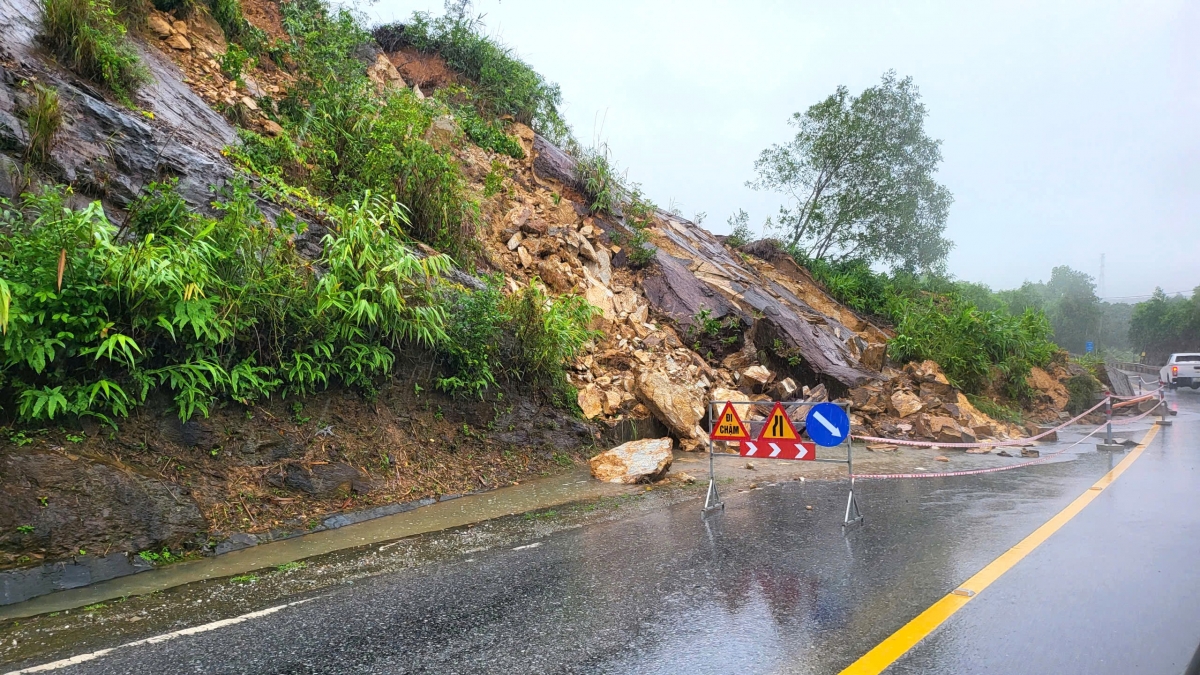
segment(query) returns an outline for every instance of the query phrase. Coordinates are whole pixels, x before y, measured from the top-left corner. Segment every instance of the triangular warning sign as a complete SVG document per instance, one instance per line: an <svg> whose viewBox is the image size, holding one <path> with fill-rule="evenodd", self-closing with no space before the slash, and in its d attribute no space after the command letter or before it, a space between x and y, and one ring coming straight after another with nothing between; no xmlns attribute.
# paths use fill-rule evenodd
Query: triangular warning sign
<svg viewBox="0 0 1200 675"><path fill-rule="evenodd" d="M787 414L781 402L776 403L761 430L757 440L799 440L799 435Z"/></svg>
<svg viewBox="0 0 1200 675"><path fill-rule="evenodd" d="M731 402L726 403L710 435L711 440L732 441L743 441L751 439L749 431L738 415Z"/></svg>

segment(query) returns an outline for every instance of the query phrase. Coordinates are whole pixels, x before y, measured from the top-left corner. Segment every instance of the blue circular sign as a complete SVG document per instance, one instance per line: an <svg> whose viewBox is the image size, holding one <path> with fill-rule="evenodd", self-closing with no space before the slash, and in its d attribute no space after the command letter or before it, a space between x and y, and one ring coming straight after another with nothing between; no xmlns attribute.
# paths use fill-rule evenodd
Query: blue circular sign
<svg viewBox="0 0 1200 675"><path fill-rule="evenodd" d="M850 430L850 423L846 412L839 406L832 403L827 402L817 404L810 409L806 418L806 431L815 444L825 447L832 447L842 444L847 440Z"/></svg>

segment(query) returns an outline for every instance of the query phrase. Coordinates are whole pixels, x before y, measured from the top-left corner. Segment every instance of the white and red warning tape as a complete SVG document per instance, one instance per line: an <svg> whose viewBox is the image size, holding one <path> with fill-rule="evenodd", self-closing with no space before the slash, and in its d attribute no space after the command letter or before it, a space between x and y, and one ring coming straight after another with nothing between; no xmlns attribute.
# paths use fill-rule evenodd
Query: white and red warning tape
<svg viewBox="0 0 1200 675"><path fill-rule="evenodd" d="M1079 445L1106 427L1107 423L1102 424L1075 442L1058 450L1029 461L1003 466L968 470L945 472L898 473L892 474L853 474L851 478L860 479L925 478L951 477L992 473L1011 470L1030 466L1042 463ZM1114 421L1113 424L1127 424L1135 422L1153 413L1155 409L1151 409L1135 417L1118 422ZM1058 431L1100 407L1106 401L1102 401L1097 406L1077 417L1050 431ZM1035 439L1046 435L1051 432L1046 432L1041 435L1017 441L1018 444L1025 444ZM941 447L958 447L953 444L929 444ZM978 446L991 444L974 444ZM860 439L865 437L855 436Z"/></svg>
<svg viewBox="0 0 1200 675"><path fill-rule="evenodd" d="M944 442L896 439L859 435L853 435L854 439L871 442L917 447L962 448L1001 447L1020 446L1040 439L1055 433L1076 422L1107 404L1107 399L1098 403L1093 407L1057 426L1030 437L1019 439L967 443L963 442ZM1114 408L1127 406L1155 396L1153 392L1112 405Z"/></svg>

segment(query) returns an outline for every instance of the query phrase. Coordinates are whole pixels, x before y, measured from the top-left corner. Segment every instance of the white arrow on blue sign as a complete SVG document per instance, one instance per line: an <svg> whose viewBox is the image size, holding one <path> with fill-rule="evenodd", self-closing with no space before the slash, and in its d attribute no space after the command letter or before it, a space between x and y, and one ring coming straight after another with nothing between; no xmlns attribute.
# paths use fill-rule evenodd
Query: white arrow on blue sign
<svg viewBox="0 0 1200 675"><path fill-rule="evenodd" d="M850 428L849 418L844 410L835 404L826 402L815 405L810 410L806 418L807 433L816 444L825 447L833 447L845 442L849 434Z"/></svg>

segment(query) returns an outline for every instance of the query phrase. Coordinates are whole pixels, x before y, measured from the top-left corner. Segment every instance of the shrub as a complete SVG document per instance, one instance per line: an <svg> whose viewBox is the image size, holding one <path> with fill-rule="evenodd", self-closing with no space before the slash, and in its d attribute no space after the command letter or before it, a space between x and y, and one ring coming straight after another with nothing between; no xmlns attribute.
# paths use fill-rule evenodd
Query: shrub
<svg viewBox="0 0 1200 675"><path fill-rule="evenodd" d="M58 92L54 89L36 83L33 87L33 101L21 111L30 140L25 155L26 161L39 166L45 166L51 160L51 151L56 134L62 123L62 114L60 109Z"/></svg>
<svg viewBox="0 0 1200 675"><path fill-rule="evenodd" d="M455 109L455 115L465 134L479 147L517 159L525 159L525 153L519 141L505 132L503 125L496 121L489 121L483 118L474 107L464 106Z"/></svg>
<svg viewBox="0 0 1200 675"><path fill-rule="evenodd" d="M807 259L793 252L793 256L812 272L834 298L859 311L879 317L894 324L897 336L889 342L889 357L901 361L931 359L939 363L953 384L974 395L995 386L1014 401L1029 402L1032 393L1025 380L1031 366L1046 366L1058 348L1051 341L1052 329L1043 312L1030 309L1016 317L1005 310L983 311L962 296L960 287L951 280L935 275L920 275L899 271L891 275L872 271L867 261L853 260L832 264L825 261Z"/></svg>
<svg viewBox="0 0 1200 675"><path fill-rule="evenodd" d="M283 5L284 24L294 42L294 56L301 76L281 105L280 122L288 133L274 140L244 133L245 146L237 156L254 173L307 185L342 207L368 193L395 194L408 210L412 235L463 260L475 244L474 232L479 216L478 205L469 198L461 171L449 152L440 150L423 138L433 119L433 109L417 100L411 90L389 91L380 98L365 73L365 66L351 55L354 48L368 38L349 11L330 13L318 1L300 0Z"/></svg>
<svg viewBox="0 0 1200 675"><path fill-rule="evenodd" d="M227 77L234 80L240 80L243 71L248 65L252 68L254 64L253 59L245 49L236 43L229 43L226 51L220 58L220 65L222 73Z"/></svg>
<svg viewBox="0 0 1200 675"><path fill-rule="evenodd" d="M505 297L500 289L501 277L489 277L485 290L459 291L451 304L445 352L453 374L438 381L439 388L450 392L480 395L500 379L523 382L544 388L557 405L566 405L573 401L574 393L566 377L566 365L573 360L585 343L598 335L588 327L599 310L577 296L548 297L537 283Z"/></svg>
<svg viewBox="0 0 1200 675"><path fill-rule="evenodd" d="M730 235L726 238L725 243L735 249L755 241L754 235L748 224L749 220L749 215L743 210L739 208L738 213L731 216L727 221L731 229Z"/></svg>
<svg viewBox="0 0 1200 675"><path fill-rule="evenodd" d="M482 33L483 25L480 19L467 16L461 12L435 18L424 12L416 12L406 24L380 26L373 31L378 42L393 51L407 45L424 52L439 54L451 68L475 82L484 111L495 117L509 115L553 141L562 142L569 138L569 129L557 110L561 102L561 91L557 85L549 82L514 54L512 49Z"/></svg>
<svg viewBox="0 0 1200 675"><path fill-rule="evenodd" d="M602 144L589 149L581 149L576 153L578 157L576 168L579 188L587 198L592 213L611 212L621 203L624 188L619 177L610 161L607 145Z"/></svg>
<svg viewBox="0 0 1200 675"><path fill-rule="evenodd" d="M1094 377L1089 374L1080 374L1067 379L1064 383L1069 393L1069 401L1067 407L1068 412L1077 415L1096 405L1096 398L1101 390L1100 382Z"/></svg>
<svg viewBox="0 0 1200 675"><path fill-rule="evenodd" d="M268 37L265 32L249 23L245 18L240 0L209 0L209 6L211 14L222 30L228 42L241 44L252 55L259 55L267 48ZM180 4L194 2L194 0L179 0Z"/></svg>
<svg viewBox="0 0 1200 675"><path fill-rule="evenodd" d="M109 0L40 0L43 23L42 41L64 64L84 77L104 85L123 101L128 102L133 92L148 79L148 74L140 64L135 50L126 38L124 26L118 21Z"/></svg>
<svg viewBox="0 0 1200 675"><path fill-rule="evenodd" d="M631 266L635 268L643 267L653 260L657 249L649 243L649 236L648 229L652 222L652 218L656 208L654 204L643 197L635 187L632 197L625 207L625 223L631 229L632 233L628 238L621 238L628 249L628 259Z"/></svg>
<svg viewBox="0 0 1200 675"><path fill-rule="evenodd" d="M0 256L0 326L5 330L0 355L7 375L0 388L0 404L27 420L55 419L63 415L90 415L109 421L125 415L155 387L172 392L181 419L207 413L219 396L247 403L277 393L308 393L337 382L370 391L375 378L390 373L396 349L414 344L434 348L445 342L445 314L436 300L437 278L450 268L446 257L419 258L402 241L403 210L395 201L373 195L336 211L321 259L312 264L298 258L289 242L296 229L286 216L273 225L264 219L246 185L234 183L215 204L221 219L181 212L170 185L157 184L135 208L131 224L145 235L134 241L120 240L97 202L80 211L65 207L69 189L53 188L25 196L20 209L4 201Z"/></svg>

